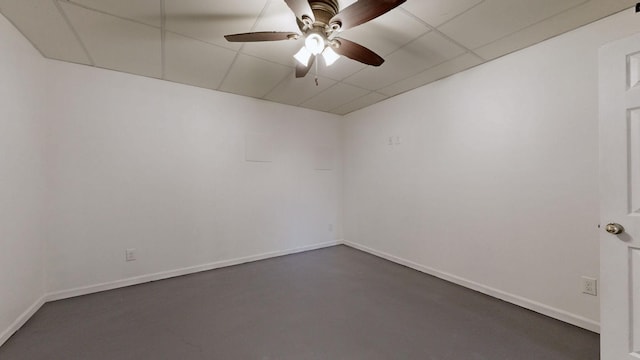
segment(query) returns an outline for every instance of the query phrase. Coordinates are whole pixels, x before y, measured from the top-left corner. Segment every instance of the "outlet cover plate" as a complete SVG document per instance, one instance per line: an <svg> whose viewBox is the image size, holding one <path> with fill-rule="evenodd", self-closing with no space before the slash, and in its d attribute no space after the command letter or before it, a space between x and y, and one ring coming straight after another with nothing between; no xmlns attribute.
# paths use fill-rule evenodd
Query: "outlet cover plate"
<svg viewBox="0 0 640 360"><path fill-rule="evenodd" d="M584 276L582 278L582 291L585 295L586 294L594 296L597 296L597 279Z"/></svg>
<svg viewBox="0 0 640 360"><path fill-rule="evenodd" d="M132 248L128 249L126 249L125 254L125 258L127 262L130 261L135 261L136 259L136 249Z"/></svg>

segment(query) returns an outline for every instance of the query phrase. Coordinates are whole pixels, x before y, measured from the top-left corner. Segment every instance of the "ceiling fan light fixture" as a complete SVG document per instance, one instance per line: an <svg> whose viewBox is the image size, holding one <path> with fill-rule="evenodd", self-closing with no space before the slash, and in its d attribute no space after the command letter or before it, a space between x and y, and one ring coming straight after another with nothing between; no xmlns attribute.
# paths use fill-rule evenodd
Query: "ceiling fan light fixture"
<svg viewBox="0 0 640 360"><path fill-rule="evenodd" d="M335 52L331 46L328 46L323 52L322 54L324 59L327 66L330 66L336 62L340 57L340 55Z"/></svg>
<svg viewBox="0 0 640 360"><path fill-rule="evenodd" d="M293 13L300 32L262 31L224 35L225 39L230 42L251 42L293 40L297 40L304 36L302 48L293 56L297 60L295 74L298 79L307 75L311 67L315 62L317 74L318 64L315 60L318 55L322 55L324 64L329 67L342 56L366 65L379 66L384 63L384 59L366 47L338 36L343 31L363 24L383 15L404 3L407 0L352 0L350 5L342 9L338 0L283 0Z"/></svg>
<svg viewBox="0 0 640 360"><path fill-rule="evenodd" d="M313 34L308 35L306 39L305 40L305 47L311 54L316 55L322 53L325 47L325 40L320 35L316 33L311 33Z"/></svg>
<svg viewBox="0 0 640 360"><path fill-rule="evenodd" d="M300 64L304 66L308 66L309 61L312 55L312 54L306 47L302 47L294 56L294 57Z"/></svg>

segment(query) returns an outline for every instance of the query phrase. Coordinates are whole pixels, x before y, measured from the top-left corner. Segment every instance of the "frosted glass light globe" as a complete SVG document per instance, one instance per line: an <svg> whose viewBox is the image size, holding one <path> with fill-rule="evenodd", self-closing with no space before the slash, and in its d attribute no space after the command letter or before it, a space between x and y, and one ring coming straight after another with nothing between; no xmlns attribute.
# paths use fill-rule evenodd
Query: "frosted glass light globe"
<svg viewBox="0 0 640 360"><path fill-rule="evenodd" d="M340 55L335 52L329 45L324 51L323 53L322 53L325 60L325 62L327 66L331 66L336 61L340 58Z"/></svg>
<svg viewBox="0 0 640 360"><path fill-rule="evenodd" d="M306 47L302 47L299 52L294 55L294 58L302 65L306 67L309 63L310 57L311 59L312 54Z"/></svg>
<svg viewBox="0 0 640 360"><path fill-rule="evenodd" d="M313 33L315 34L310 34L305 40L305 46L312 54L317 55L321 53L324 49L325 47L325 43L323 38L318 34Z"/></svg>

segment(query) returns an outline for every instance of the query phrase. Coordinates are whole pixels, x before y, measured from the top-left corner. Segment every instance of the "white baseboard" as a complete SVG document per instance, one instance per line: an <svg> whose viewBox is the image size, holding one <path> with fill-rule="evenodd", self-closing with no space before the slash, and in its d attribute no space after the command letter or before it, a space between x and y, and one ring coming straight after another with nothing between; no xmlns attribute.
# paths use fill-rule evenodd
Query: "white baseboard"
<svg viewBox="0 0 640 360"><path fill-rule="evenodd" d="M360 244L344 240L344 244L351 247L408 267L439 278L462 286L508 302L533 311L585 329L596 333L600 333L600 324L590 319L574 314L516 295L475 282L467 279L432 268L380 251L376 250Z"/></svg>
<svg viewBox="0 0 640 360"><path fill-rule="evenodd" d="M46 294L39 299L33 304L22 314L6 329L0 335L0 347L33 316L46 302L59 300L124 287L190 274L250 262L281 256L319 249L343 244L343 240L336 240L334 241L289 249L270 252L194 266L125 279L66 290Z"/></svg>
<svg viewBox="0 0 640 360"><path fill-rule="evenodd" d="M296 248L265 253L239 258L227 260L146 275L94 285L49 293L37 300L6 329L0 335L0 346L3 344L31 318L45 302L64 299L124 287L220 268L255 261L334 246L344 244L351 247L454 283L534 311L597 333L600 331L600 325L595 321L521 297L496 289L404 259L353 242L338 240L329 242Z"/></svg>
<svg viewBox="0 0 640 360"><path fill-rule="evenodd" d="M275 257L287 255L329 247L343 244L342 239L328 242L295 248L264 253L233 259L219 261L215 262L150 274L119 280L59 291L46 294L44 298L46 302L59 300L125 287L180 276L246 263Z"/></svg>
<svg viewBox="0 0 640 360"><path fill-rule="evenodd" d="M24 312L6 329L0 334L0 347L16 332L40 309L45 302L45 298L43 296L37 300Z"/></svg>

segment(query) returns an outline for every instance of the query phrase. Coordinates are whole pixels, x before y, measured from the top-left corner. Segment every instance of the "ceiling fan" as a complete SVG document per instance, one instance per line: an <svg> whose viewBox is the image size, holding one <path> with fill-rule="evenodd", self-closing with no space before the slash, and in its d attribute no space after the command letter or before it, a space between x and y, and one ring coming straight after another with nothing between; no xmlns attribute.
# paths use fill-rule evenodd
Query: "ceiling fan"
<svg viewBox="0 0 640 360"><path fill-rule="evenodd" d="M275 31L255 32L225 35L225 39L230 42L251 42L293 40L304 38L304 45L294 57L297 61L296 66L296 77L305 77L316 60L317 55L321 55L326 65L330 67L341 55L367 65L378 66L384 64L384 59L372 51L361 45L337 36L341 31L349 29L367 22L395 8L407 0L359 0L341 11L338 0L283 0L296 16L298 26L302 34L294 32L279 32Z"/></svg>

